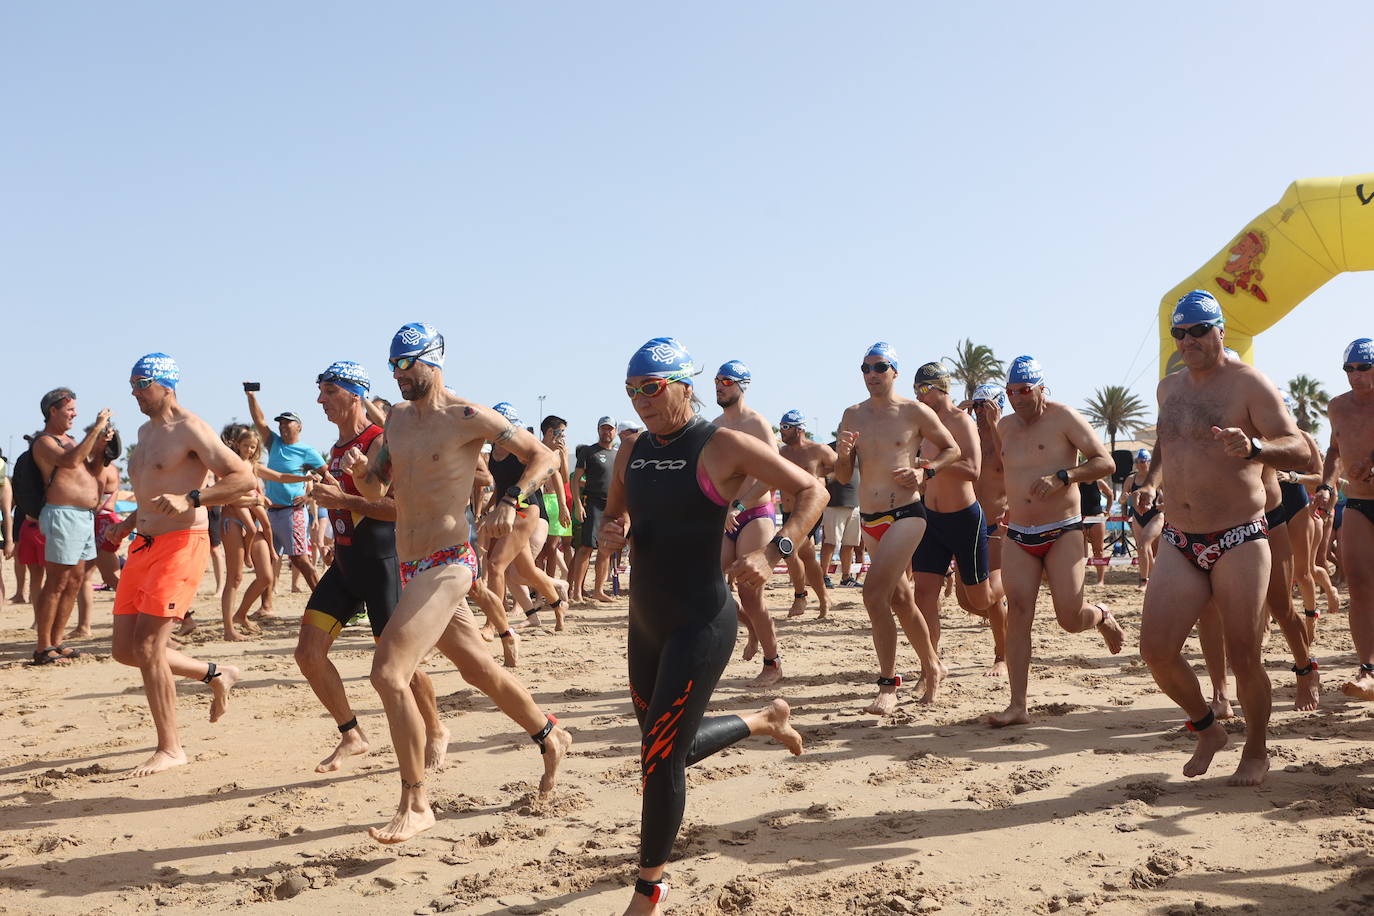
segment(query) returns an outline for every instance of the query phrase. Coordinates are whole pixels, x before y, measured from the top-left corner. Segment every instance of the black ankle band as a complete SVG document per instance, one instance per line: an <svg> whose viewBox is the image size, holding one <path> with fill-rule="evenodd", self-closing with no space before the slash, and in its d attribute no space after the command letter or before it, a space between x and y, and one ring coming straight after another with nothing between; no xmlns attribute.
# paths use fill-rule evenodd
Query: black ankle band
<svg viewBox="0 0 1374 916"><path fill-rule="evenodd" d="M1374 663L1362 663L1360 666L1360 674L1374 674Z"/></svg>
<svg viewBox="0 0 1374 916"><path fill-rule="evenodd" d="M765 657L762 664L766 667L776 667L780 661L780 654L772 658Z"/></svg>
<svg viewBox="0 0 1374 916"><path fill-rule="evenodd" d="M1200 732L1208 728L1215 723L1215 714L1210 708L1206 715L1195 722L1187 722L1186 725L1189 730L1195 732Z"/></svg>
<svg viewBox="0 0 1374 916"><path fill-rule="evenodd" d="M213 662L207 662L208 669L206 675L200 680L204 683L208 684L215 678L221 676L221 672L217 671L217 665Z"/></svg>
<svg viewBox="0 0 1374 916"><path fill-rule="evenodd" d="M794 598L806 598L807 594L805 591L800 592L794 592Z"/></svg>
<svg viewBox="0 0 1374 916"><path fill-rule="evenodd" d="M657 904L666 900L669 889L668 885L661 880L651 882L640 878L635 881L635 892L650 898L653 903Z"/></svg>
<svg viewBox="0 0 1374 916"><path fill-rule="evenodd" d="M355 715L353 718L346 722L337 726L339 733L343 734L358 727L358 721Z"/></svg>
<svg viewBox="0 0 1374 916"><path fill-rule="evenodd" d="M535 607L531 609L524 612L527 618L539 613L542 608L540 607Z"/></svg>
<svg viewBox="0 0 1374 916"><path fill-rule="evenodd" d="M890 687L898 687L902 685L903 681L902 675L899 674L892 677L885 677L879 676L876 682L879 686Z"/></svg>
<svg viewBox="0 0 1374 916"><path fill-rule="evenodd" d="M549 735L557 723L557 718L549 714L545 725L538 733L531 735L532 740L540 747L541 756L546 752L546 740Z"/></svg>
<svg viewBox="0 0 1374 916"><path fill-rule="evenodd" d="M1304 609L1303 613L1305 617L1316 618L1320 617L1320 611L1312 609Z"/></svg>
<svg viewBox="0 0 1374 916"><path fill-rule="evenodd" d="M1299 676L1306 676L1319 669L1318 662L1314 659L1309 658L1309 664L1304 668L1300 669L1294 664L1290 669Z"/></svg>
<svg viewBox="0 0 1374 916"><path fill-rule="evenodd" d="M504 639L513 636L512 630L508 629L501 633L497 634L497 639Z"/></svg>

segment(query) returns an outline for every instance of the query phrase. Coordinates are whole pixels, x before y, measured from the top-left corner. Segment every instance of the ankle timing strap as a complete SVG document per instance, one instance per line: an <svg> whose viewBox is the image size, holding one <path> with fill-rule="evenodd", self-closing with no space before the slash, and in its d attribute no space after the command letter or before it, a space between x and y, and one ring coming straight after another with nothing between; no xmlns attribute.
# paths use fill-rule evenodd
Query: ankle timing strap
<svg viewBox="0 0 1374 916"><path fill-rule="evenodd" d="M339 733L343 734L358 727L358 721L355 715L353 718L346 722L337 726Z"/></svg>
<svg viewBox="0 0 1374 916"><path fill-rule="evenodd" d="M892 677L887 677L879 676L876 682L879 686L890 687L900 687L903 683L903 677L900 673Z"/></svg>
<svg viewBox="0 0 1374 916"><path fill-rule="evenodd" d="M503 632L495 635L499 639L505 639L514 636L512 632L509 628Z"/></svg>
<svg viewBox="0 0 1374 916"><path fill-rule="evenodd" d="M554 715L548 715L545 726L537 733L530 736L531 738L540 748L541 755L545 754L547 750L546 745L546 740L558 721Z"/></svg>
<svg viewBox="0 0 1374 916"><path fill-rule="evenodd" d="M639 877L635 883L635 892L649 898L653 903L658 904L663 902L668 898L669 886L661 880L651 882Z"/></svg>
<svg viewBox="0 0 1374 916"><path fill-rule="evenodd" d="M780 654L770 659L766 657L762 660L765 667L776 667L780 661Z"/></svg>
<svg viewBox="0 0 1374 916"><path fill-rule="evenodd" d="M1362 663L1360 666L1360 674L1374 674L1374 663Z"/></svg>
<svg viewBox="0 0 1374 916"><path fill-rule="evenodd" d="M1204 731L1215 723L1215 714L1210 708L1206 715L1195 722L1190 721L1186 723L1186 727L1191 731L1196 732Z"/></svg>
<svg viewBox="0 0 1374 916"><path fill-rule="evenodd" d="M207 662L208 668L206 675L200 680L204 683L209 684L215 677L220 677L222 673L217 670L217 665L213 662Z"/></svg>
<svg viewBox="0 0 1374 916"><path fill-rule="evenodd" d="M1319 669L1318 663L1315 659L1309 658L1309 664L1304 668L1299 668L1295 663L1290 669L1299 676L1305 676L1310 674Z"/></svg>
<svg viewBox="0 0 1374 916"><path fill-rule="evenodd" d="M1320 610L1314 609L1304 609L1303 613L1305 617L1314 618L1319 618L1321 614Z"/></svg>

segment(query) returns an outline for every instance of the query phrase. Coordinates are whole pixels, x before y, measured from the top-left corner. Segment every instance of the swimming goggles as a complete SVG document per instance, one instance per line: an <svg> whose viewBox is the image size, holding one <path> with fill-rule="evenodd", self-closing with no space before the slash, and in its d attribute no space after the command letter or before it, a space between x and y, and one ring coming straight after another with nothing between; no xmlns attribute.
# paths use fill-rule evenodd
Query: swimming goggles
<svg viewBox="0 0 1374 916"><path fill-rule="evenodd" d="M866 375L872 372L880 374L886 373L891 368L893 368L891 363L883 361L878 361L872 364L861 364L860 369L862 373Z"/></svg>
<svg viewBox="0 0 1374 916"><path fill-rule="evenodd" d="M156 383L156 379L148 377L134 377L130 379L131 388L138 390L144 390Z"/></svg>
<svg viewBox="0 0 1374 916"><path fill-rule="evenodd" d="M1374 364L1370 363L1347 363L1343 365L1343 371L1348 372L1364 372L1368 371L1372 368L1374 368Z"/></svg>
<svg viewBox="0 0 1374 916"><path fill-rule="evenodd" d="M401 357L387 360L389 367L394 371L398 370L403 371L409 370L421 357L428 354L442 349L441 345L434 345L412 356ZM324 380L322 376L318 381Z"/></svg>
<svg viewBox="0 0 1374 916"><path fill-rule="evenodd" d="M1171 328L1170 332L1172 337L1176 340L1182 340L1185 336L1190 336L1194 338L1200 338L1204 336L1212 329L1221 325L1211 322L1203 322L1186 328L1178 327Z"/></svg>
<svg viewBox="0 0 1374 916"><path fill-rule="evenodd" d="M667 388L671 384L682 380L686 376L672 376L661 379L653 379L637 387L630 385L627 381L625 388L628 397L632 399L638 396L643 396L651 398L660 396Z"/></svg>

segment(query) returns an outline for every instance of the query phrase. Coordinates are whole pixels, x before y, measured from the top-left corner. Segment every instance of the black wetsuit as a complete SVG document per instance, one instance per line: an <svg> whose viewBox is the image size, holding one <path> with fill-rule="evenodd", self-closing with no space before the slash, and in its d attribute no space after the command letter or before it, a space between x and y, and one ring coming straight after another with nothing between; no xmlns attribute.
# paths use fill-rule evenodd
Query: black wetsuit
<svg viewBox="0 0 1374 916"><path fill-rule="evenodd" d="M749 735L748 727L738 715L704 718L711 695L733 651L737 626L737 608L720 567L720 552L727 508L703 494L696 471L701 450L718 428L696 417L665 446L648 431L638 438L625 472L625 493L635 537L635 566L630 588L628 654L631 694L642 735L641 767L643 784L640 866L655 867L666 863L683 817L686 787L685 767Z"/></svg>
<svg viewBox="0 0 1374 916"><path fill-rule="evenodd" d="M1104 514L1103 498L1097 482L1081 482L1077 484L1080 496L1080 513L1085 519L1100 516Z"/></svg>
<svg viewBox="0 0 1374 916"><path fill-rule="evenodd" d="M1129 499L1127 503L1129 516L1137 522L1142 528L1147 526L1161 512L1158 506L1159 498L1157 490L1150 508L1143 514L1137 513L1134 498ZM1133 483L1129 490L1132 494L1141 488L1140 483Z"/></svg>
<svg viewBox="0 0 1374 916"><path fill-rule="evenodd" d="M609 484L615 460L615 450L602 446L598 443L582 446L577 449L575 468L585 471L579 490L583 506L583 520L579 527L578 547L599 548L599 535L602 524L602 518L609 492Z"/></svg>
<svg viewBox="0 0 1374 916"><path fill-rule="evenodd" d="M399 598L400 583L395 540L395 522L371 518L348 510L329 509L328 513L335 540L334 561L320 579L307 604L307 611L319 611L334 619L341 627L365 607L374 637L381 634ZM382 427L370 425L354 439L335 445L331 451L329 469L345 493L355 495L359 493L350 475L343 472L341 465L342 457L353 446L366 453L376 438L382 435Z"/></svg>

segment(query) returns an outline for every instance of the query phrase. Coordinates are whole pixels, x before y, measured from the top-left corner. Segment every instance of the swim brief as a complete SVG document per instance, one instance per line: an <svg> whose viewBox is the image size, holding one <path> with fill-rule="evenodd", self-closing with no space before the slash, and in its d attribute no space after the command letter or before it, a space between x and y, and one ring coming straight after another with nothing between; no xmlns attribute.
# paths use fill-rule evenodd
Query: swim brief
<svg viewBox="0 0 1374 916"><path fill-rule="evenodd" d="M868 513L860 512L861 526L864 533L874 538L875 541L880 541L887 531L895 522L907 518L926 518L925 508L921 500L894 509Z"/></svg>
<svg viewBox="0 0 1374 916"><path fill-rule="evenodd" d="M399 598L400 584L397 559L393 556L387 557L366 556L350 547L338 546L334 561L319 580L306 605L305 621L336 637L347 622L365 608L374 637L379 636L387 624Z"/></svg>
<svg viewBox="0 0 1374 916"><path fill-rule="evenodd" d="M1265 520L1267 529L1272 530L1281 525L1285 525L1289 518L1288 508L1282 501L1273 508L1265 511Z"/></svg>
<svg viewBox="0 0 1374 916"><path fill-rule="evenodd" d="M116 592L113 614L118 615L146 614L151 616L181 619L189 610L211 554L207 529L183 529L152 536L136 532L136 540L129 552Z"/></svg>
<svg viewBox="0 0 1374 916"><path fill-rule="evenodd" d="M736 515L734 528L724 533L731 541L735 541L746 526L757 519L765 518L772 519L773 515L772 506L766 503L761 505L743 510Z"/></svg>
<svg viewBox="0 0 1374 916"><path fill-rule="evenodd" d="M1230 550L1246 542L1267 539L1268 525L1262 517L1226 530L1203 534L1186 533L1166 522L1161 535L1164 541L1176 547L1200 570L1209 574L1223 555Z"/></svg>
<svg viewBox="0 0 1374 916"><path fill-rule="evenodd" d="M1059 522L1030 526L1025 526L1007 523L1007 537L1028 553L1038 558L1044 558L1063 534L1073 531L1081 531L1083 527L1082 516L1074 516Z"/></svg>
<svg viewBox="0 0 1374 916"><path fill-rule="evenodd" d="M1358 512L1374 524L1374 499L1364 498L1351 498L1347 497L1345 501L1345 508Z"/></svg>
<svg viewBox="0 0 1374 916"><path fill-rule="evenodd" d="M94 510L49 503L42 508L39 518L40 529L45 539L44 562L68 566L75 566L96 557Z"/></svg>
<svg viewBox="0 0 1374 916"><path fill-rule="evenodd" d="M912 567L915 572L945 575L953 558L965 585L977 585L989 577L988 533L981 507L976 501L964 509L953 512L926 511L928 527L912 558Z"/></svg>
<svg viewBox="0 0 1374 916"><path fill-rule="evenodd" d="M468 567L475 579L478 573L476 556L468 543L438 549L423 559L401 562L399 567L401 588L404 588L413 577L427 570L454 564L460 564Z"/></svg>

